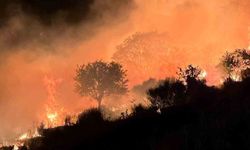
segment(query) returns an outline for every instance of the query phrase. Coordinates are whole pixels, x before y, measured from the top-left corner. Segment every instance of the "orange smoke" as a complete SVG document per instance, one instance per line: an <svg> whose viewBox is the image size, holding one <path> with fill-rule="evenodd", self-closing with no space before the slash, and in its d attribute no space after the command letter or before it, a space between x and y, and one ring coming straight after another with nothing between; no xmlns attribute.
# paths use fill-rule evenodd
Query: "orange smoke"
<svg viewBox="0 0 250 150"><path fill-rule="evenodd" d="M125 39L137 32L146 33L154 31L165 36L157 36L156 40L162 42L153 42L156 38L149 37L145 40L146 46L149 45L151 52L146 61L141 61L142 67L151 67L144 72L138 71L135 65L128 64L125 66L128 72L129 83L131 87L151 77L160 79L169 76L174 76L178 68L191 64L197 65L206 70L208 83L213 84L219 83L222 75L217 67L223 54L227 50L248 47L250 41L248 36L249 22L250 15L249 10L250 3L244 0L238 0L237 4L227 0L212 0L208 1L200 0L152 0L148 1L142 0L135 0L136 8L130 12L130 16L124 20L113 21L115 23L97 27L98 21L84 25L80 25L76 27L66 27L65 31L54 27L50 29L43 27L38 22L31 32L38 32L35 30L41 30L39 36L46 38L46 32L52 40L54 38L53 43L38 43L26 41L26 43L17 48L20 51L9 52L1 55L0 74L0 118L1 124L0 133L4 138L18 135L27 129L32 128L33 124L39 122L45 118L40 116L46 112L43 106L53 101L60 106L56 111L52 110L47 110L50 114L48 119L53 123L59 114L58 110L64 108L63 112L70 113L80 112L88 108L96 106L96 101L89 99L80 97L74 90L74 81L75 71L77 64L83 64L94 61L98 59L109 61L117 50L117 46L122 44ZM11 35L27 24L21 18L10 22L11 26L6 29L6 32ZM50 86L46 88L43 83L45 74L61 80L55 84L48 81ZM161 52L166 51L167 56L163 55L157 59L154 56L159 53L159 46ZM111 21L108 17L104 18L107 22ZM113 102L112 100L106 104L110 106ZM163 46L153 45L163 43ZM56 93L51 88L51 87L55 87ZM133 58L135 61L139 58Z"/></svg>

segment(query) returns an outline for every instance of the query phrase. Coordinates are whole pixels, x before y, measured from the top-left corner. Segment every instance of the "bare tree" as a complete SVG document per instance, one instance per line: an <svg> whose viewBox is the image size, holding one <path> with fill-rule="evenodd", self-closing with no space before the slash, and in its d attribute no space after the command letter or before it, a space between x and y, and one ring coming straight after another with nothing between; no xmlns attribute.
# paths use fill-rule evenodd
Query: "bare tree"
<svg viewBox="0 0 250 150"><path fill-rule="evenodd" d="M127 92L127 84L128 80L126 78L126 72L122 67L120 64L114 62L108 63L101 61L95 61L97 62L90 63L86 65L82 65L77 67L75 79L77 92L82 96L89 96L97 100L98 102L98 107L100 111L101 104L103 97L107 96L111 94L123 94Z"/></svg>

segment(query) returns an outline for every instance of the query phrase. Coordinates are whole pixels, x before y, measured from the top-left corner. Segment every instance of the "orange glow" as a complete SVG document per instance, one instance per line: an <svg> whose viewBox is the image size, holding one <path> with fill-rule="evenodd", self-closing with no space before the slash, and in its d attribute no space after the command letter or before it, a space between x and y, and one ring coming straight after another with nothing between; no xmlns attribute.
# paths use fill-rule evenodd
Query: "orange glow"
<svg viewBox="0 0 250 150"><path fill-rule="evenodd" d="M130 88L150 78L163 79L167 77L175 76L178 67L182 67L192 64L205 70L201 78L206 77L208 85L218 85L225 76L218 66L222 55L227 51L233 50L239 48L249 47L250 40L249 36L250 16L249 6L250 2L242 0L238 0L236 5L227 0L153 0L135 0L136 5L135 9L131 11L129 17L123 20L109 20L109 17L103 19L112 24L101 26L97 26L98 22L86 24L82 24L76 27L66 27L65 31L56 28L48 29L41 25L34 26L34 30L41 30L41 34L33 34L36 36L47 36L54 39L53 43L38 43L28 41L24 44L3 54L0 66L0 120L1 124L0 135L6 138L17 137L20 133L34 128L33 125L42 122L46 123L46 127L53 127L64 124L64 120L67 115L75 116L79 113L89 108L96 107L96 101L89 98L81 97L75 92L74 79L76 66L101 59L108 61L113 60L112 57L117 50L117 46L122 44L126 39L137 32L145 33L156 32L161 36L147 37L144 41L143 46L151 50L151 54L147 56L145 61L139 61L143 56L131 57L131 61L138 62L139 66L129 63L124 66L128 71L129 87ZM129 98L122 98L119 102L114 98L108 98L104 101L104 105L108 106L119 115L121 111L133 105L132 101L134 97L130 96ZM25 19L11 19L11 25L5 29L8 34L13 34L25 25ZM28 31L32 33L37 33L37 31ZM159 52L166 52L163 56ZM137 100L141 102L145 100Z"/></svg>

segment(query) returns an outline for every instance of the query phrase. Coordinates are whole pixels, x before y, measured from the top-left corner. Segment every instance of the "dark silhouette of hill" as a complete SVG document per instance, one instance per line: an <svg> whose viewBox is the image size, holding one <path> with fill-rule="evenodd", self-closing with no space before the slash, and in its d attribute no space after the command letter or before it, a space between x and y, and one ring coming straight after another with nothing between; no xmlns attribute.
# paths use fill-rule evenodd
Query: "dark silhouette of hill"
<svg viewBox="0 0 250 150"><path fill-rule="evenodd" d="M125 118L114 121L108 121L103 119L101 113L97 110L91 110L86 113L80 115L77 124L70 126L64 126L51 129L45 129L41 131L42 136L26 141L25 145L31 150L109 150L129 150L133 149L146 150L233 150L237 149L244 150L249 150L250 144L250 78L246 78L240 82L235 82L231 80L227 80L220 88L207 86L204 82L190 79L187 83L185 93L181 92L182 96L186 100L177 103L168 107L161 108L161 112L159 114L156 107L146 108L139 106L135 107L133 113ZM167 89L163 84L155 89L155 92L163 93Z"/></svg>

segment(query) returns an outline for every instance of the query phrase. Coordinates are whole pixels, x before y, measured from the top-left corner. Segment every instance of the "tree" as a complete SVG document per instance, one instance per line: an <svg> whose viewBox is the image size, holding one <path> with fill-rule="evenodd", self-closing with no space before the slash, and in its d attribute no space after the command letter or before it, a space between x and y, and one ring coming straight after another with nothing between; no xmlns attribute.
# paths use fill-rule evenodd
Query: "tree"
<svg viewBox="0 0 250 150"><path fill-rule="evenodd" d="M112 58L114 61L118 62L124 66L128 71L128 75L130 80L134 83L140 83L147 79L151 77L155 77L164 76L163 71L168 65L168 71L165 72L170 72L170 68L174 68L174 63L169 61L171 52L175 52L176 55L179 51L175 48L169 46L168 37L165 33L150 32L140 33L140 32L132 35L125 39L121 44L117 46L116 50Z"/></svg>
<svg viewBox="0 0 250 150"><path fill-rule="evenodd" d="M206 72L201 69L197 66L195 67L191 65L188 65L187 67L183 69L184 68L179 68L179 72L177 72L177 75L179 80L184 82L187 83L189 81L194 80L206 82L205 81Z"/></svg>
<svg viewBox="0 0 250 150"><path fill-rule="evenodd" d="M247 70L250 68L250 52L245 49L237 49L232 52L226 52L224 56L222 58L221 65L226 73L227 73L229 79L230 78L233 80L237 80L235 81L241 80L247 76L248 76Z"/></svg>
<svg viewBox="0 0 250 150"><path fill-rule="evenodd" d="M89 96L97 100L99 110L100 110L102 99L106 96L110 95L111 94L123 94L127 92L127 84L128 80L126 78L126 72L122 67L120 64L114 62L108 63L101 61L95 61L97 62L90 63L86 65L82 65L77 67L75 79L76 87L77 92L82 96Z"/></svg>

